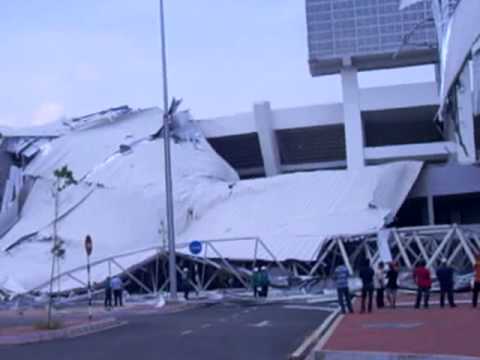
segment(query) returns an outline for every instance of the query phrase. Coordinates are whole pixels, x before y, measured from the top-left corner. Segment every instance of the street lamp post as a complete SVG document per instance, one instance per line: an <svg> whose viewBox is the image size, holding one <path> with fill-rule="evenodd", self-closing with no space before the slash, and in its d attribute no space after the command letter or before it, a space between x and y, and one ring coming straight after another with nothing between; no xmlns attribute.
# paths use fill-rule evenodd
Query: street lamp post
<svg viewBox="0 0 480 360"><path fill-rule="evenodd" d="M164 137L165 179L167 222L167 230L169 257L169 271L170 295L172 300L177 300L176 264L175 241L174 215L171 164L170 141L170 116L168 113L169 105L167 67L166 48L165 25L164 9L163 0L159 0L160 12L160 24L162 56L163 90L163 119L164 129L163 133Z"/></svg>

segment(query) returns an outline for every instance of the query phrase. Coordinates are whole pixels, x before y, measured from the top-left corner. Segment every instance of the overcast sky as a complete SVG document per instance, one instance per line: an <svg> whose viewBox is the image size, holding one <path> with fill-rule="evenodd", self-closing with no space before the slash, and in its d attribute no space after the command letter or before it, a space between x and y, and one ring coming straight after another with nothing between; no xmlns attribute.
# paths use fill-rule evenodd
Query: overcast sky
<svg viewBox="0 0 480 360"><path fill-rule="evenodd" d="M2 40L0 62L0 125L22 126L49 122L61 116L76 116L115 106L127 104L135 108L162 105L158 0L82 0L70 1L48 0L1 0L0 5L0 32ZM254 101L270 100L273 107L285 107L336 101L341 99L340 83L337 76L311 78L308 69L304 0L166 0L169 72L171 95L183 98L185 104L197 118L231 114L250 110ZM361 78L361 86L374 86L382 84L432 80L432 70L427 66L406 71L389 72L388 81L384 72L363 74Z"/></svg>

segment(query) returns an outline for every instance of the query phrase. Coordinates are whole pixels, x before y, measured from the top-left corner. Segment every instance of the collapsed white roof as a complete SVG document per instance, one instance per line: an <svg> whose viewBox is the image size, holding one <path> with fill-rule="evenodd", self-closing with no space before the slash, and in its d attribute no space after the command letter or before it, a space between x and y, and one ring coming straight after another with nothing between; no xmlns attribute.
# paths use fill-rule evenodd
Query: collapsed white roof
<svg viewBox="0 0 480 360"><path fill-rule="evenodd" d="M323 171L285 175L273 178L241 181L232 190L227 200L217 204L202 215L201 221L194 221L180 238L187 240L196 239L215 239L259 236L279 260L291 259L314 260L316 250L324 239L331 236L360 234L379 230L395 215L406 197L417 177L421 168L421 163L413 162L403 162L392 164L365 168L350 172L344 171ZM254 244L232 243L224 242L215 245L226 258L251 259L254 253ZM257 253L260 258L272 259L266 251L260 248Z"/></svg>
<svg viewBox="0 0 480 360"><path fill-rule="evenodd" d="M162 222L165 218L163 143L161 139L152 140L150 136L160 128L162 113L156 109L130 113L87 129L72 131L45 146L25 171L37 179L22 210L20 220L0 241L0 268L5 270L9 281L29 290L48 280L51 261L51 241L54 203L51 191L54 170L67 164L80 183L61 192L58 228L59 238L65 241L66 255L62 262L62 271L85 264L83 242L87 233L95 239L92 261L141 248L162 244ZM234 170L214 152L198 130L186 121L188 140L172 142L172 156L176 231L178 243L200 240L259 236L279 260L292 259L311 260L322 241L329 236L355 234L379 230L395 215L419 174L422 164L418 162L404 162L366 168L356 171L324 171L286 175L265 179L240 181ZM252 259L254 242L236 241L216 244L223 256L234 259ZM149 258L155 251L134 254L118 261L126 268ZM101 281L108 273L107 267L93 269L93 281ZM258 257L271 259L264 249L258 249ZM67 282L63 287L77 285ZM184 246L179 251L188 251Z"/></svg>

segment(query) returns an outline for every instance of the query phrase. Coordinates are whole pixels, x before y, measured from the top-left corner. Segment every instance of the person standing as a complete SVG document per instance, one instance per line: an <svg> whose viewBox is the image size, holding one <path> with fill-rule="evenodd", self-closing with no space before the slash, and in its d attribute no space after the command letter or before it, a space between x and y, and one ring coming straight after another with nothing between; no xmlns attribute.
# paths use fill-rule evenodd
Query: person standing
<svg viewBox="0 0 480 360"><path fill-rule="evenodd" d="M375 274L375 278L376 298L376 304L378 309L384 308L385 304L384 303L384 294L386 282L386 275L385 266L384 262L379 262L377 270Z"/></svg>
<svg viewBox="0 0 480 360"><path fill-rule="evenodd" d="M227 271L222 269L218 270L220 271L218 277L222 293L225 294L227 290L228 284L228 278L229 276Z"/></svg>
<svg viewBox="0 0 480 360"><path fill-rule="evenodd" d="M105 282L105 293L104 306L106 310L111 310L112 306L112 293L111 278L109 277L108 276Z"/></svg>
<svg viewBox="0 0 480 360"><path fill-rule="evenodd" d="M396 302L398 287L398 277L399 273L397 264L395 262L391 262L389 265L389 269L386 275L387 279L386 291L387 297L389 303L392 308L396 308Z"/></svg>
<svg viewBox="0 0 480 360"><path fill-rule="evenodd" d="M252 278L252 284L254 297L257 298L259 294L260 280L260 273L258 267L255 267L253 271Z"/></svg>
<svg viewBox="0 0 480 360"><path fill-rule="evenodd" d="M478 303L478 296L480 292L480 253L476 258L476 262L474 266L474 272L473 287L473 291L472 304L474 308L476 308Z"/></svg>
<svg viewBox="0 0 480 360"><path fill-rule="evenodd" d="M115 276L111 281L111 287L113 291L114 301L114 305L115 307L119 306L122 307L123 305L123 284L121 278L117 276Z"/></svg>
<svg viewBox="0 0 480 360"><path fill-rule="evenodd" d="M351 298L349 289L348 285L349 271L345 265L340 265L335 269L334 276L335 284L336 284L338 300L342 313L345 314L345 304L348 309L349 313L353 313L353 310L351 302Z"/></svg>
<svg viewBox="0 0 480 360"><path fill-rule="evenodd" d="M440 305L443 309L445 302L445 296L447 295L448 300L450 308L456 307L454 300L454 269L448 265L447 259L443 258L441 262L441 266L436 271L437 278L439 282L440 288Z"/></svg>
<svg viewBox="0 0 480 360"><path fill-rule="evenodd" d="M190 286L190 272L188 268L186 267L184 267L182 273L182 284L184 295L185 300L189 300Z"/></svg>
<svg viewBox="0 0 480 360"><path fill-rule="evenodd" d="M270 283L268 273L267 267L266 266L262 266L261 268L260 275L260 285L261 289L260 294L261 297L268 297L269 287Z"/></svg>
<svg viewBox="0 0 480 360"><path fill-rule="evenodd" d="M417 286L417 293L415 307L417 309L419 308L422 301L423 296L424 309L429 307L429 302L430 290L432 283L430 272L427 268L425 261L420 261L416 267L414 271L413 276L415 282Z"/></svg>
<svg viewBox="0 0 480 360"><path fill-rule="evenodd" d="M369 260L365 260L364 266L360 269L359 276L362 281L362 293L361 312L364 313L366 309L366 302L368 297L368 312L372 312L372 304L374 288L374 277L375 273L370 264Z"/></svg>

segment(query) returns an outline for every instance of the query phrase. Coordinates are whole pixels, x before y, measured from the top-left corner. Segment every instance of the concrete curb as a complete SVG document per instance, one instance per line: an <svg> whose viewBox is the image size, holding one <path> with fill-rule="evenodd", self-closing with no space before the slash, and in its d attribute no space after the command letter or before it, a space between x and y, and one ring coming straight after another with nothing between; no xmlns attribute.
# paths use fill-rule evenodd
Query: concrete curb
<svg viewBox="0 0 480 360"><path fill-rule="evenodd" d="M143 315L168 315L196 309L207 307L215 305L211 303L192 303L190 304L186 304L178 306L171 308L148 308L135 310L130 312L130 314Z"/></svg>
<svg viewBox="0 0 480 360"><path fill-rule="evenodd" d="M340 313L340 309L337 309L306 339L289 357L289 360L302 360L306 358L316 344L321 338L328 330L338 317Z"/></svg>
<svg viewBox="0 0 480 360"><path fill-rule="evenodd" d="M418 354L400 353L363 352L338 351L320 351L315 354L315 360L478 360L480 358L476 357L449 355Z"/></svg>
<svg viewBox="0 0 480 360"><path fill-rule="evenodd" d="M46 331L37 331L29 334L6 336L0 336L0 345L15 345L36 343L61 339L74 338L112 329L126 324L126 321L119 321L114 318L109 318L101 320L94 321L84 324L77 325L62 329Z"/></svg>

